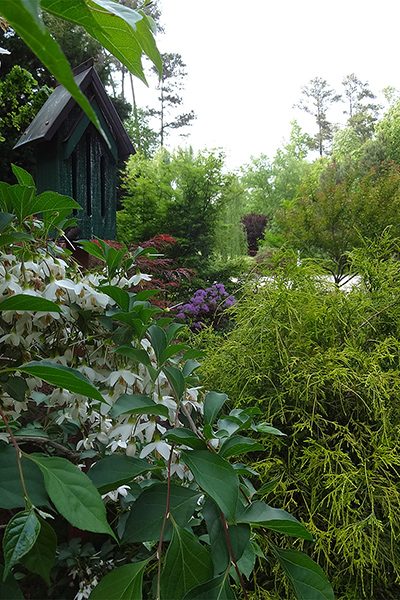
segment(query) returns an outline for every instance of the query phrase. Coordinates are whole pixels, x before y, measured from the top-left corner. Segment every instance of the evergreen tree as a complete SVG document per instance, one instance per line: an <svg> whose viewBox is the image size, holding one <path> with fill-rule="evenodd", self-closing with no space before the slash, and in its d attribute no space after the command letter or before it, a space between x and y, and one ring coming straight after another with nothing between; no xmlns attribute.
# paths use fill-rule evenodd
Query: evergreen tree
<svg viewBox="0 0 400 600"><path fill-rule="evenodd" d="M329 85L326 80L319 77L316 77L310 81L308 85L302 88L302 97L296 106L310 115L315 119L318 131L313 140L312 147L319 150L320 157L327 153L328 145L333 138L334 128L333 124L328 119L327 114L332 105L338 102L342 98Z"/></svg>
<svg viewBox="0 0 400 600"><path fill-rule="evenodd" d="M346 106L344 112L348 117L348 125L353 128L359 138L364 141L370 138L373 133L376 120L377 121L380 105L373 102L377 96L371 91L367 82L363 82L353 73L344 78L342 82L344 90L344 99Z"/></svg>

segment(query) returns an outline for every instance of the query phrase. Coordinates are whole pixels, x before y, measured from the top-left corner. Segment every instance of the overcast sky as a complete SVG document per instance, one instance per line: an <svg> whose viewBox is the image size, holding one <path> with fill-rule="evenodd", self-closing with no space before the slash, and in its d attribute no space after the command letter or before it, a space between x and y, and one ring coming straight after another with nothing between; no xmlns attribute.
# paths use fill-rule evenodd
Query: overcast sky
<svg viewBox="0 0 400 600"><path fill-rule="evenodd" d="M193 109L198 116L185 139L171 138L170 145L191 144L195 149L221 147L226 151L228 166L235 168L248 161L251 155L267 154L271 155L288 135L292 118L309 127L309 123L293 105L299 100L301 89L312 78L318 76L325 78L334 87L339 89L344 76L353 72L361 79L369 81L371 88L378 94L387 84L400 88L400 5L397 0L362 1L356 0L249 0L245 3L234 0L161 0L162 20L166 33L157 39L161 51L179 52L187 66L188 75L184 92L185 110ZM149 92L138 82L138 98L142 104L151 102ZM153 81L151 93L155 94Z"/></svg>

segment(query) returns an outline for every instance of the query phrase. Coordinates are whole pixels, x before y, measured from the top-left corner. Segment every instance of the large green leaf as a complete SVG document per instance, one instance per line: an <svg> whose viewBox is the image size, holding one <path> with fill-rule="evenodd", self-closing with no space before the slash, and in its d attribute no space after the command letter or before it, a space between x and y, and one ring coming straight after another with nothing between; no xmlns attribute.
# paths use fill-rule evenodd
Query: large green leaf
<svg viewBox="0 0 400 600"><path fill-rule="evenodd" d="M235 600L236 597L229 584L229 577L227 572L206 582L190 590L185 596L183 600Z"/></svg>
<svg viewBox="0 0 400 600"><path fill-rule="evenodd" d="M128 292L117 286L106 285L108 286L103 286L99 287L99 291L107 295L114 300L119 307L124 311L129 311L130 296Z"/></svg>
<svg viewBox="0 0 400 600"><path fill-rule="evenodd" d="M197 483L217 504L228 520L234 521L237 506L239 491L239 482L237 474L231 465L224 459L218 455L207 450L182 451L182 460L191 470Z"/></svg>
<svg viewBox="0 0 400 600"><path fill-rule="evenodd" d="M77 370L47 361L33 361L18 367L18 370L43 380L57 387L86 396L90 398L104 402L104 400L100 392Z"/></svg>
<svg viewBox="0 0 400 600"><path fill-rule="evenodd" d="M75 527L82 530L114 535L107 521L105 507L98 491L88 476L66 459L58 457L51 457L36 453L25 456L37 464L42 472L47 492L59 513L70 523Z"/></svg>
<svg viewBox="0 0 400 600"><path fill-rule="evenodd" d="M214 575L218 575L225 571L230 564L230 558L226 536L228 533L234 559L238 562L242 556L245 549L250 539L250 526L246 524L233 525L229 526L228 532L225 532L221 518L221 513L218 507L213 500L207 498L203 509L203 513L209 536L211 551L214 567Z"/></svg>
<svg viewBox="0 0 400 600"><path fill-rule="evenodd" d="M144 569L148 561L143 561L125 565L114 569L104 577L94 589L90 596L90 600L142 600L142 585Z"/></svg>
<svg viewBox="0 0 400 600"><path fill-rule="evenodd" d="M273 508L261 501L258 501L253 503L241 512L238 516L238 521L242 523L249 523L267 528L268 529L294 537L298 537L312 541L313 537L299 521L285 510Z"/></svg>
<svg viewBox="0 0 400 600"><path fill-rule="evenodd" d="M22 592L13 576L10 574L3 582L3 575L4 569L3 565L0 565L0 599L7 600L25 600Z"/></svg>
<svg viewBox="0 0 400 600"><path fill-rule="evenodd" d="M20 512L13 516L6 527L3 539L3 551L5 563L3 577L4 582L11 568L21 560L33 547L39 534L41 526L39 521L33 509Z"/></svg>
<svg viewBox="0 0 400 600"><path fill-rule="evenodd" d="M211 391L206 394L204 402L204 419L206 425L212 425L222 407L228 398L226 394Z"/></svg>
<svg viewBox="0 0 400 600"><path fill-rule="evenodd" d="M45 520L41 519L40 522L41 527L39 535L32 549L24 556L22 561L25 567L31 572L39 575L49 586L50 582L50 572L54 564L57 542L57 537L54 530Z"/></svg>
<svg viewBox="0 0 400 600"><path fill-rule="evenodd" d="M75 81L69 64L60 47L44 25L40 16L40 0L2 0L0 4L0 14L9 22L12 27L45 66L55 77L71 94L99 130L101 129L97 116L89 101L79 88Z"/></svg>
<svg viewBox="0 0 400 600"><path fill-rule="evenodd" d="M159 415L168 418L168 408L162 404L156 403L150 398L147 396L139 394L131 395L125 394L120 396L111 409L110 414L113 418L117 418L123 414L136 414Z"/></svg>
<svg viewBox="0 0 400 600"><path fill-rule="evenodd" d="M0 304L0 311L12 310L13 311L26 311L33 312L37 311L44 312L51 312L60 313L61 311L60 307L55 303L46 299L37 296L33 296L26 294L17 294L4 299Z"/></svg>
<svg viewBox="0 0 400 600"><path fill-rule="evenodd" d="M103 494L115 489L121 485L129 483L136 477L152 469L147 461L140 459L117 454L113 454L100 460L89 470L88 475L91 480L101 494Z"/></svg>
<svg viewBox="0 0 400 600"><path fill-rule="evenodd" d="M263 450L263 446L255 440L244 436L237 435L229 438L225 441L221 447L219 454L224 457L227 458L234 456L240 455L245 453Z"/></svg>
<svg viewBox="0 0 400 600"><path fill-rule="evenodd" d="M15 448L11 445L0 444L0 508L9 510L24 507L25 502L19 474ZM37 466L23 456L21 460L25 483L30 499L35 506L49 506L49 502L44 483L42 474Z"/></svg>
<svg viewBox="0 0 400 600"><path fill-rule="evenodd" d="M160 73L162 69L161 58L155 43L149 20L139 12L109 0L69 0L67 6L64 0L42 0L42 5L45 10L57 16L83 26L90 35L95 38L130 70L137 77L146 82L141 59L142 52L146 54L158 69Z"/></svg>
<svg viewBox="0 0 400 600"><path fill-rule="evenodd" d="M16 215L5 212L0 212L0 232L4 231L8 226L15 218L15 216Z"/></svg>
<svg viewBox="0 0 400 600"><path fill-rule="evenodd" d="M146 366L151 368L151 361L148 353L142 348L138 348L130 346L121 346L116 349L116 353L129 358Z"/></svg>
<svg viewBox="0 0 400 600"><path fill-rule="evenodd" d="M192 533L180 527L174 523L172 538L165 556L163 571L161 577L161 600L182 600L186 593L194 587L208 580L213 574L213 567L211 557L208 549L203 546Z"/></svg>
<svg viewBox="0 0 400 600"><path fill-rule="evenodd" d="M154 541L159 539L166 508L167 498L167 484L159 483L145 489L132 506L126 525L125 532L123 538L125 542L135 542ZM170 491L170 512L178 525L182 527L186 526L193 514L200 494L193 490L172 484ZM164 534L164 540L170 539L171 533L171 524L168 519Z"/></svg>
<svg viewBox="0 0 400 600"><path fill-rule="evenodd" d="M293 587L298 600L334 600L334 595L333 590L321 567L305 554L301 552L293 550L284 550L274 547L273 552L286 574Z"/></svg>
<svg viewBox="0 0 400 600"><path fill-rule="evenodd" d="M194 432L189 429L185 428L177 428L169 430L161 437L175 443L184 445L194 449L206 449L206 445L205 441L198 437Z"/></svg>
<svg viewBox="0 0 400 600"><path fill-rule="evenodd" d="M166 333L162 328L157 325L152 325L148 328L148 332L152 346L154 350L158 363L162 354L165 350L168 344L167 339Z"/></svg>

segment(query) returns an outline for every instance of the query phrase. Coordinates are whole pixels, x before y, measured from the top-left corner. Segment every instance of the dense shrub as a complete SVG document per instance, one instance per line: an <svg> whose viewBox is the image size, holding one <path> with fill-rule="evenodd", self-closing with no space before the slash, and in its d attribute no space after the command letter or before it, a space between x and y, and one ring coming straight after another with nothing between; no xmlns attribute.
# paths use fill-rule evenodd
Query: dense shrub
<svg viewBox="0 0 400 600"><path fill-rule="evenodd" d="M255 255L258 249L259 241L263 238L268 219L265 215L261 214L251 213L243 216L241 221L244 227L246 233L247 239L248 250L250 255Z"/></svg>
<svg viewBox="0 0 400 600"><path fill-rule="evenodd" d="M400 532L400 446L399 442L400 420L400 263L397 259L399 246L385 238L381 243L352 252L351 264L362 276L362 283L347 294L323 282L309 263L297 264L296 260L288 260L281 269L276 270L273 280L256 289L252 288L236 307L237 327L223 340L213 337L215 347L209 351L203 369L208 385L227 390L236 407L259 406L266 419L272 421L288 435L287 446L277 445L269 456L261 455L254 467L269 480L276 479L275 488L267 493L267 498L273 495L299 518L306 522L316 537L314 555L329 572L337 597L343 600L394 600L399 598L400 562L398 543ZM279 577L273 582L265 576L264 589L280 588Z"/></svg>

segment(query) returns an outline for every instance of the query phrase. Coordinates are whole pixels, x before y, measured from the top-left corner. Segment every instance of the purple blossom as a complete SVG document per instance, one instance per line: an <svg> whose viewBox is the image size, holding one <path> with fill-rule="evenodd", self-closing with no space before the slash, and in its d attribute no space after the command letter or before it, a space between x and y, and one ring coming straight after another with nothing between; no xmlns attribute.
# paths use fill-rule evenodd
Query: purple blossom
<svg viewBox="0 0 400 600"><path fill-rule="evenodd" d="M232 306L235 302L234 296L228 294L223 284L216 283L207 288L197 290L186 304L184 304L177 309L177 318L187 322L193 330L198 331L208 324L213 324L220 320L221 315L224 310Z"/></svg>

